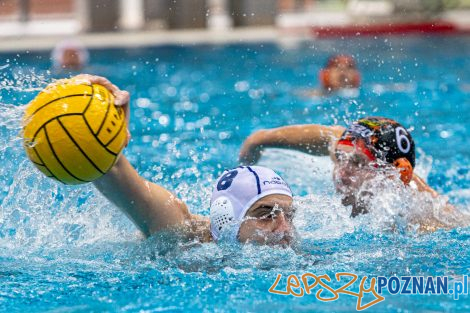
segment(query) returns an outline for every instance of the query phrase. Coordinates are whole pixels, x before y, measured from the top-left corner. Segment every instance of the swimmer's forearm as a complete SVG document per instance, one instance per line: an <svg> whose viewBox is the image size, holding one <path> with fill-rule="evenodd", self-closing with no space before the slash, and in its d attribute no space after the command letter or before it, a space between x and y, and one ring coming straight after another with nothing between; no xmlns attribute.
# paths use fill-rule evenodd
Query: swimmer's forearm
<svg viewBox="0 0 470 313"><path fill-rule="evenodd" d="M146 236L150 236L152 233L183 223L189 215L186 205L169 191L162 187L147 181L141 177L124 156L122 155L112 169L105 175L94 182L95 186L102 194L123 211Z"/></svg>
<svg viewBox="0 0 470 313"><path fill-rule="evenodd" d="M433 198L437 198L441 195L440 194L428 185L422 178L415 174L413 174L412 182L413 182L419 192L426 192L430 194ZM443 208L442 211L445 213L455 213L456 211L455 207L449 203L447 202Z"/></svg>
<svg viewBox="0 0 470 313"><path fill-rule="evenodd" d="M141 178L134 169L129 170L130 165L127 159L122 155L117 162L109 172L94 182L95 187L109 200L124 212L133 222L146 236L150 236L149 218L148 213L144 206L140 203L136 203L135 195L139 193L138 186L142 185ZM141 203L142 199L136 201Z"/></svg>
<svg viewBox="0 0 470 313"><path fill-rule="evenodd" d="M431 188L422 178L415 174L413 174L412 182L414 183L418 191L423 192L427 192L431 194L433 198L437 198L439 196L438 192Z"/></svg>
<svg viewBox="0 0 470 313"><path fill-rule="evenodd" d="M345 128L337 126L309 125L293 125L272 129L259 131L251 135L245 142L240 155L240 159L243 160L243 157L260 151L265 148L282 148L293 149L315 155L329 155L331 149L333 144L341 135Z"/></svg>

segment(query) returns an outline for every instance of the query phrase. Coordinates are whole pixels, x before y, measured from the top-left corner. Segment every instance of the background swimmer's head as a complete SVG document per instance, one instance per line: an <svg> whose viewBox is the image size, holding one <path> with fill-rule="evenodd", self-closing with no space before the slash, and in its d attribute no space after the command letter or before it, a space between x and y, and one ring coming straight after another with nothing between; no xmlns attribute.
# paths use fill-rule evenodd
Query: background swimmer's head
<svg viewBox="0 0 470 313"><path fill-rule="evenodd" d="M216 241L226 240L230 241L251 242L262 244L283 244L287 245L291 243L295 231L292 222L294 211L292 204L292 192L285 181L271 169L259 166L241 166L225 172L218 178L212 194L210 211L211 233Z"/></svg>
<svg viewBox="0 0 470 313"><path fill-rule="evenodd" d="M415 144L410 134L404 127L394 120L380 117L367 117L352 123L345 131L339 140L336 147L335 154L336 159L334 173L334 179L337 190L345 194L353 192L359 189L365 181L376 175L378 169L393 166L400 171L400 178L406 185L410 182L413 175L413 171L415 164Z"/></svg>
<svg viewBox="0 0 470 313"><path fill-rule="evenodd" d="M87 64L89 56L87 49L79 41L73 40L64 40L56 45L52 52L51 57L53 62L54 68L61 69L75 70L77 71L83 68Z"/></svg>
<svg viewBox="0 0 470 313"><path fill-rule="evenodd" d="M320 80L322 84L323 89L329 91L335 91L344 88L358 88L360 84L360 74L357 68L355 60L351 56L345 55L334 55L329 58L327 63L325 67L320 71Z"/></svg>

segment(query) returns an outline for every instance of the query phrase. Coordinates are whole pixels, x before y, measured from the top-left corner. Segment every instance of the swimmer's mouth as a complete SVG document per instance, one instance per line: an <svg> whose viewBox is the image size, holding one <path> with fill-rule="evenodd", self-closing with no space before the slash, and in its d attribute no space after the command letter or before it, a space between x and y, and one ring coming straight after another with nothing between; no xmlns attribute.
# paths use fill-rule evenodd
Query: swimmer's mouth
<svg viewBox="0 0 470 313"><path fill-rule="evenodd" d="M280 240L282 241L274 242L267 243L268 246L275 248L287 249L292 247L292 242L288 240Z"/></svg>
<svg viewBox="0 0 470 313"><path fill-rule="evenodd" d="M277 239L272 240L268 240L267 244L273 246L277 246L288 247L292 245L294 239L291 235L287 234L284 234L280 239L276 240Z"/></svg>
<svg viewBox="0 0 470 313"><path fill-rule="evenodd" d="M348 194L352 192L351 181L346 179L345 180L341 179L337 179L334 183L336 191L339 193L344 194Z"/></svg>

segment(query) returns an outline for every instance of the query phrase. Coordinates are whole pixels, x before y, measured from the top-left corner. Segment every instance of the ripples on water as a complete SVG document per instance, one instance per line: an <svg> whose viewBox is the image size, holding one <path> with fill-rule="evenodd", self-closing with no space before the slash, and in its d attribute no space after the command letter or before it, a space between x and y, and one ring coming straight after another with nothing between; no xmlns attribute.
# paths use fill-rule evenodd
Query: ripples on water
<svg viewBox="0 0 470 313"><path fill-rule="evenodd" d="M334 303L320 303L311 296L300 299L271 295L267 291L279 273L286 274L351 272L360 275L446 275L458 277L468 273L470 228L465 227L422 234L409 221L415 215L430 214L447 223L455 222L439 214L440 201L416 195L398 185L389 184L383 191L378 180L372 213L351 220L349 208L342 206L331 181L331 165L328 159L282 150L268 150L259 163L274 168L292 185L298 214L294 220L301 238L298 248L279 249L269 247L184 243L163 233L143 242L131 223L90 185L75 187L59 185L39 174L26 158L21 146L20 123L24 105L56 75L47 71L48 61L44 54L31 54L5 57L9 61L0 63L0 179L0 261L0 302L4 308L47 310L122 310L126 311L191 308L195 310L212 307L221 310L304 310L329 311L354 309L356 301L344 295ZM207 214L212 183L222 170L235 165L239 147L243 139L253 130L295 123L345 123L365 115L387 115L414 129L413 134L418 147L417 172L465 214L469 211L470 198L469 147L463 144L468 136L468 92L463 86L470 81L468 74L459 72L462 67L469 68L465 52L470 48L467 41L457 37L453 39L433 39L416 43L410 41L387 43L365 40L353 50L364 73L364 87L359 95L343 94L338 97L305 99L295 96L297 89L315 87L316 72L331 49L331 41L322 41L290 50L270 45L205 46L188 48L175 47L135 50L91 51L97 65L89 70L107 76L132 93L132 142L125 153L143 176L174 191L187 202L194 213ZM455 303L450 296L416 297L394 296L373 308L377 310L424 309L441 311L468 310L468 298ZM466 49L448 49L449 65L437 64L424 50L442 43L438 40L449 41ZM107 59L109 54L121 65L119 71ZM400 50L394 62L387 57ZM434 78L443 73L444 77L438 81Z"/></svg>

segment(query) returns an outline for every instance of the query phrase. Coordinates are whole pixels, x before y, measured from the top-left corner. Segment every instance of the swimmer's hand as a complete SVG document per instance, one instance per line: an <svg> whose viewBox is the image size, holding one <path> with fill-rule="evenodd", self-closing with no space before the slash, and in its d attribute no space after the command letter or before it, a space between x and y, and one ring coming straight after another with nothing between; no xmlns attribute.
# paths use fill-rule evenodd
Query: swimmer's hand
<svg viewBox="0 0 470 313"><path fill-rule="evenodd" d="M130 111L129 103L130 99L130 95L129 92L121 90L115 85L108 80L107 78L99 76L87 74L81 74L71 78L72 79L84 81L93 84L98 84L103 86L111 92L115 98L114 103L116 106L120 106L123 108L126 118L127 125L129 125ZM127 146L131 138L131 135L128 128L127 130L127 135L126 146Z"/></svg>

